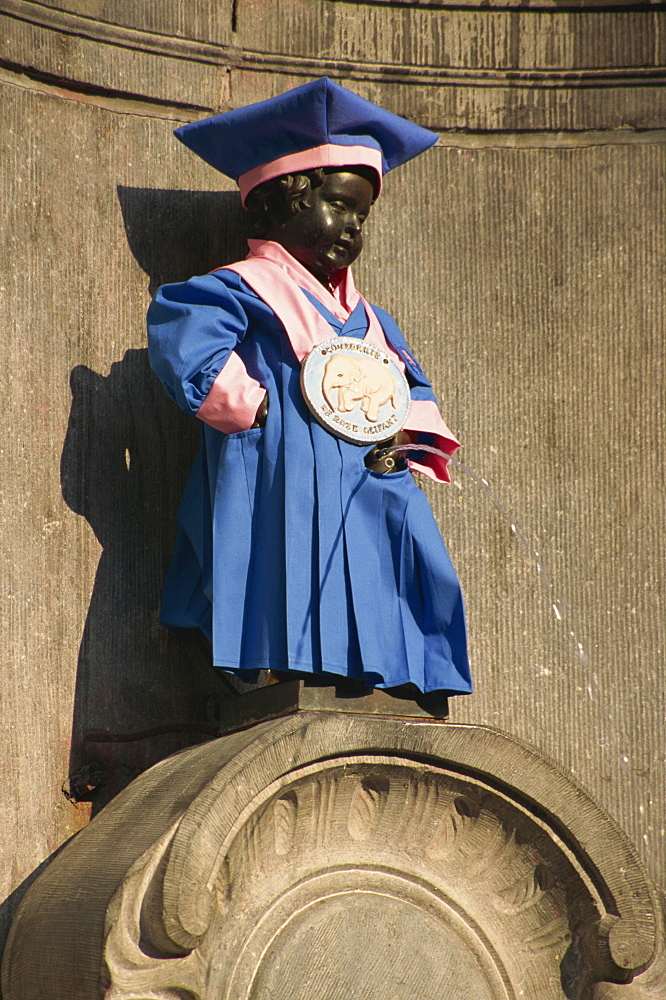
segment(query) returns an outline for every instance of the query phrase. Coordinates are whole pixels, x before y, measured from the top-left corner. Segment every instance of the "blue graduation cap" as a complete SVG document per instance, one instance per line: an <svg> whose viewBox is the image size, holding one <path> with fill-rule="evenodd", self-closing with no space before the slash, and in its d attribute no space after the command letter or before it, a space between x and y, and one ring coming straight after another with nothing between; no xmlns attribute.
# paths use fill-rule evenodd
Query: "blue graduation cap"
<svg viewBox="0 0 666 1000"><path fill-rule="evenodd" d="M383 109L324 77L298 87L274 98L182 126L174 131L177 138L209 164L238 183L243 203L251 190L264 181L289 173L323 167L368 166L377 172L379 189L383 174L409 160L434 145L438 138L436 134Z"/></svg>

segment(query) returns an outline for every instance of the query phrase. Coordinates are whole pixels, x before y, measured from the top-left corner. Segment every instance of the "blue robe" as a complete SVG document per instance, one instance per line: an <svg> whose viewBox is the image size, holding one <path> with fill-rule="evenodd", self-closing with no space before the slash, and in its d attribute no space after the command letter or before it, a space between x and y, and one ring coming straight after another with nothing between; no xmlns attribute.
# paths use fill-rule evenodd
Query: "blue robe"
<svg viewBox="0 0 666 1000"><path fill-rule="evenodd" d="M226 434L202 423L202 447L186 487L178 515L178 537L163 591L162 622L173 630L200 628L213 644L213 664L252 682L261 668L347 676L379 688L413 683L422 691L471 692L463 603L458 581L427 500L408 469L388 474L370 472L363 462L370 449L345 442L321 427L307 408L300 389L300 365L276 314L236 273L224 270L159 289L148 315L150 360L170 397L187 412L196 414L232 349L240 356L249 374L268 390L269 406L266 427ZM413 399L435 399L391 316L375 308L389 344L405 358ZM344 325L311 295L303 292L331 325L331 335L364 336L368 320L362 308L355 309Z"/></svg>

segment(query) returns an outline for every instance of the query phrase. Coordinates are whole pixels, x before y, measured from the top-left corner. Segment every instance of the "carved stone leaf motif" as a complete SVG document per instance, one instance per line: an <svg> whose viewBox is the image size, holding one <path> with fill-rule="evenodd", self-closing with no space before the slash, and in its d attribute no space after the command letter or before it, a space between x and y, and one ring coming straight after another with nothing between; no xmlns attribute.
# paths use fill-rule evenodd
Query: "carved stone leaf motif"
<svg viewBox="0 0 666 1000"><path fill-rule="evenodd" d="M304 912L309 906L319 928L337 920L336 900L349 891L354 907L376 907L376 898L405 899L410 907L424 884L433 884L432 907L449 897L464 914L471 942L480 926L498 959L498 977L521 991L544 990L555 998L544 969L557 968L569 937L569 920L561 886L557 857L528 832L518 814L512 813L494 793L474 786L472 782L413 768L410 772L386 760L379 766L356 759L353 764L300 776L291 784L282 783L251 812L229 845L210 885L218 903L210 934L186 959L142 953L142 941L134 930L119 948L120 934L108 933L107 956L116 948L116 961L110 964L114 986L106 1000L209 1000L204 970L212 959L218 996L237 982L226 982L241 953L250 964L241 989L228 996L254 999L252 963L265 949L247 940L291 893L304 893L293 912ZM127 878L123 903L140 896L151 880L138 871ZM270 934L279 934L289 955L292 920L287 910ZM419 920L428 921L432 903L424 902L417 907ZM335 955L337 937L331 934L321 955ZM265 912L259 902L266 893L277 901ZM338 879L339 893L324 891L327 879ZM489 988L488 996L506 998L501 986ZM454 941L456 931L446 931L446 941Z"/></svg>
<svg viewBox="0 0 666 1000"><path fill-rule="evenodd" d="M311 835L311 843L320 846L330 842L337 801L338 783L337 778L328 776L313 781L312 790Z"/></svg>
<svg viewBox="0 0 666 1000"><path fill-rule="evenodd" d="M515 830L507 831L499 819L491 814L485 813L480 816L486 836L470 845L463 843L461 847L461 853L466 861L466 871L468 878L478 880L486 876L489 870L500 870L510 868L513 861L520 852L515 840Z"/></svg>
<svg viewBox="0 0 666 1000"><path fill-rule="evenodd" d="M389 791L389 781L382 776L373 776L364 779L358 784L352 796L349 811L347 824L349 833L353 840L359 842L367 840L372 834L380 820Z"/></svg>
<svg viewBox="0 0 666 1000"><path fill-rule="evenodd" d="M497 895L495 903L497 910L508 915L521 913L537 903L555 884L555 878L550 868L542 863L538 863L532 873L522 877L502 891Z"/></svg>
<svg viewBox="0 0 666 1000"><path fill-rule="evenodd" d="M448 857L455 848L459 848L463 840L466 840L476 825L480 811L477 803L462 797L457 797L453 806L442 818L431 841L426 848L426 854L430 859L440 861Z"/></svg>
<svg viewBox="0 0 666 1000"><path fill-rule="evenodd" d="M261 836L259 826L259 817L255 814L250 819L243 828L241 833L243 849L247 865L256 871L262 867Z"/></svg>
<svg viewBox="0 0 666 1000"><path fill-rule="evenodd" d="M274 821L275 853L281 856L287 855L292 849L296 827L298 807L297 798L295 792L291 791L275 801L273 812Z"/></svg>
<svg viewBox="0 0 666 1000"><path fill-rule="evenodd" d="M557 916L541 926L532 933L525 937L523 950L533 952L546 950L550 950L559 945L563 945L569 938L569 933L564 920L562 916Z"/></svg>
<svg viewBox="0 0 666 1000"><path fill-rule="evenodd" d="M405 846L408 850L420 847L424 836L431 827L440 804L439 785L426 777L422 780L409 780L404 803L400 819L395 828L394 842Z"/></svg>
<svg viewBox="0 0 666 1000"><path fill-rule="evenodd" d="M294 996L333 1000L352 995L367 1000L418 996L423 1000L443 1000L453 988L466 1000L563 1000L563 992L574 1000L661 1000L666 994L663 952L653 963L654 948L663 948L655 895L629 844L583 792L523 746L485 730L340 717L324 712L265 724L257 737L234 736L184 754L138 779L133 794L116 799L117 806L63 851L25 897L22 909L36 928L42 913L42 937L92 957L84 973L100 983L103 1000L293 1000ZM12 976L26 972L11 1000L70 997L73 963L61 964L53 979L57 988L29 992L35 955L16 938L10 956ZM74 900L66 889L91 856L99 869L87 895ZM556 827L539 807L534 788L554 788L564 816ZM53 885L64 887L62 904L69 907L64 935L53 904ZM502 755L508 755L494 783L485 779ZM136 860L136 828L140 827L146 851ZM638 974L633 983L618 986L625 972ZM389 731L391 751L358 748L385 746ZM563 950L570 927L575 940ZM145 808L155 808L145 826ZM395 969L405 989L396 989Z"/></svg>
<svg viewBox="0 0 666 1000"><path fill-rule="evenodd" d="M228 858L225 857L219 869L215 882L215 889L218 906L221 910L224 908L231 898L232 888L230 868Z"/></svg>
<svg viewBox="0 0 666 1000"><path fill-rule="evenodd" d="M468 888L472 885L483 885L485 895L494 909L508 917L517 917L543 900L556 883L550 867L542 862L536 862L525 872L525 852L517 845L514 828L507 829L497 815L483 808L484 800L460 794L451 801L427 776L408 782L401 818L393 834L392 841L412 851L421 843L424 855L432 861L442 862L456 859ZM524 950L533 952L561 947L570 939L569 929L563 914L550 918L546 914L539 919L537 928L523 940ZM490 876L502 872L513 877L505 888L492 888ZM423 846L423 838L432 827L441 808L443 813L431 838Z"/></svg>

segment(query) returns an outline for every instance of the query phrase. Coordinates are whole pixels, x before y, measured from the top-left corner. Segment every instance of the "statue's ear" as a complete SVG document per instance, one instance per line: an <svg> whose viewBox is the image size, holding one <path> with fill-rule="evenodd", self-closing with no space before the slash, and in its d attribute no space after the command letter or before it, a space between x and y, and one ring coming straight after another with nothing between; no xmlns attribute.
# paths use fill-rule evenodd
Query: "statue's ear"
<svg viewBox="0 0 666 1000"><path fill-rule="evenodd" d="M271 204L267 205L264 215L262 229L269 239L273 237L267 234L274 234L282 230L291 217L296 213L292 212L286 197L276 204L271 198Z"/></svg>
<svg viewBox="0 0 666 1000"><path fill-rule="evenodd" d="M312 208L312 189L310 188L306 191L302 191L295 193L291 196L287 195L285 199L286 203L286 208L290 217L297 215Z"/></svg>
<svg viewBox="0 0 666 1000"><path fill-rule="evenodd" d="M290 192L278 189L267 203L266 210L266 216L272 231L284 228L288 221L310 207L307 201L308 192Z"/></svg>

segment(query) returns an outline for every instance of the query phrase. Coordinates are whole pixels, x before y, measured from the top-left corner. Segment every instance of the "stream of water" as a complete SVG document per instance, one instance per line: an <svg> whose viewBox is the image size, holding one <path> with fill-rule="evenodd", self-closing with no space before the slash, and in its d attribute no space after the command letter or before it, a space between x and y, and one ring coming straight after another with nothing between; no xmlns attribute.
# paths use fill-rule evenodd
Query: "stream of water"
<svg viewBox="0 0 666 1000"><path fill-rule="evenodd" d="M579 660L585 667L589 667L589 657L574 625L572 615L566 602L561 598L557 598L554 584L549 573L527 535L518 522L512 516L491 488L487 480L481 477L458 459L433 446L406 444L389 446L380 451L383 457L414 451L423 451L438 455L448 461L476 484L490 499L515 537L527 551L530 561L535 567L539 578L547 589L552 611L557 621L563 624L575 645ZM592 687L587 684L588 697L593 698Z"/></svg>

